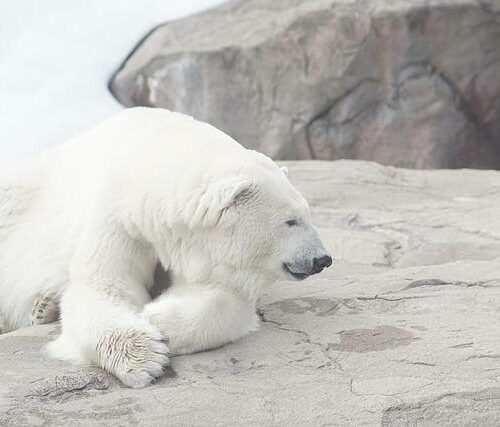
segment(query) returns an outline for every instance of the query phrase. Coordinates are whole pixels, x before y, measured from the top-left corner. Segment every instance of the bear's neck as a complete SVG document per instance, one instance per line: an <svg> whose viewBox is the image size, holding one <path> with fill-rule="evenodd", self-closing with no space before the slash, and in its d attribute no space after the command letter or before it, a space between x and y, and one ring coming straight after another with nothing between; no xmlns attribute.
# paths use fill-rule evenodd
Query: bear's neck
<svg viewBox="0 0 500 427"><path fill-rule="evenodd" d="M249 304L256 305L257 301L262 294L265 288L271 285L274 281L274 280L255 270L239 270L226 267L223 269L215 269L212 280L220 285L230 289L241 297L248 301Z"/></svg>

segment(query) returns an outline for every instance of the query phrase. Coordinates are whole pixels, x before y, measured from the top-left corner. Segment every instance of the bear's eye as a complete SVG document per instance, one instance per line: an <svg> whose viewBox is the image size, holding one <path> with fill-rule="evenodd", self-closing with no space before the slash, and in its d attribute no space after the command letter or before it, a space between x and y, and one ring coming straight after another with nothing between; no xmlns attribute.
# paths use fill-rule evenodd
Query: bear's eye
<svg viewBox="0 0 500 427"><path fill-rule="evenodd" d="M298 221L294 219L292 219L287 221L286 220L286 224L290 227L298 225Z"/></svg>

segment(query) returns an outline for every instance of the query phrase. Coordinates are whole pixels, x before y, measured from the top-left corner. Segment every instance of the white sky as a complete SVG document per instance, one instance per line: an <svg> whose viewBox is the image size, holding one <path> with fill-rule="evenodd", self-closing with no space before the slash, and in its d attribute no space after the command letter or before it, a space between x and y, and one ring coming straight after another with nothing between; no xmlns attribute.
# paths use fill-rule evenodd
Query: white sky
<svg viewBox="0 0 500 427"><path fill-rule="evenodd" d="M107 91L107 82L113 72L142 36L157 24L182 17L219 4L224 0L20 0L10 1L0 0L0 169L15 161L49 146L60 143L116 111L122 108Z"/></svg>

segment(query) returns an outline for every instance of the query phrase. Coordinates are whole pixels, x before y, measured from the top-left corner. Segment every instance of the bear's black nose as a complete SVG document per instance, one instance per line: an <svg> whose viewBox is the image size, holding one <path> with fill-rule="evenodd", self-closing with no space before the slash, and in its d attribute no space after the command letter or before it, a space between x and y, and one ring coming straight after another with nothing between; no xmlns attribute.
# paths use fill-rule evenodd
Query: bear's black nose
<svg viewBox="0 0 500 427"><path fill-rule="evenodd" d="M325 268L329 267L332 263L332 259L329 255L327 255L318 258L314 258L313 261L314 269L315 273L319 273L320 272Z"/></svg>

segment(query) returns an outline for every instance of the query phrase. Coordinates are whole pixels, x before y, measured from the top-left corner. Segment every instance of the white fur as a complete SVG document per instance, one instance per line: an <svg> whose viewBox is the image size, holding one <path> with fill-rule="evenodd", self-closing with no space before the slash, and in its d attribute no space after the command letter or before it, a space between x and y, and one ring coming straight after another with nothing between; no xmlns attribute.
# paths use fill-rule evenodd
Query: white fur
<svg viewBox="0 0 500 427"><path fill-rule="evenodd" d="M284 172L265 156L242 147L229 137L213 127L183 115L158 109L133 108L116 115L66 145L50 151L0 176L0 308L11 330L30 325L30 309L41 294L61 295L62 335L49 346L52 355L79 363L94 363L113 373L129 386L142 387L161 375L168 362L169 351L163 342L168 338L170 351L176 355L214 348L236 339L258 327L255 306L262 289L281 277L289 277L283 266L286 262L292 272L307 269L313 257L326 253L309 221L310 213L306 202L292 186ZM173 274L173 286L157 300L150 302L149 290L154 286L154 272L158 261ZM291 217L299 222L294 228L285 224Z"/></svg>

